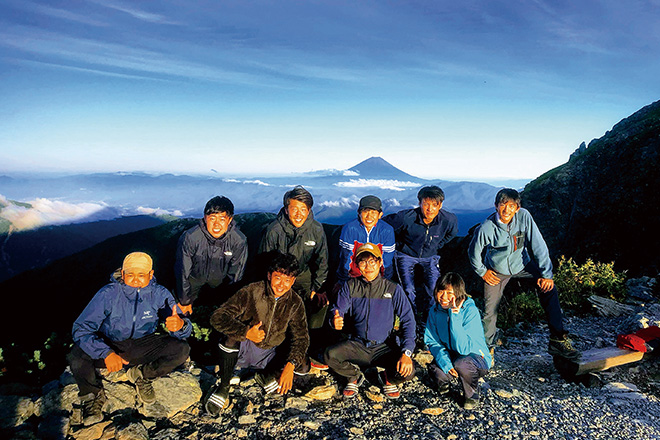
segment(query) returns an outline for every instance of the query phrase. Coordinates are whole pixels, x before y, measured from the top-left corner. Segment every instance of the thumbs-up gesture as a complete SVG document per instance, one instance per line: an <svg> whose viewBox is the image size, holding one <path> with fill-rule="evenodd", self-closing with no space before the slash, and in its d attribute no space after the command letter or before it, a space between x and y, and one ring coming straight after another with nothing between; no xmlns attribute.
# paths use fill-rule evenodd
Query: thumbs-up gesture
<svg viewBox="0 0 660 440"><path fill-rule="evenodd" d="M262 323L261 320L259 323L249 328L246 334L246 338L251 341L255 343L259 343L263 341L265 337L265 331L261 329Z"/></svg>
<svg viewBox="0 0 660 440"><path fill-rule="evenodd" d="M191 315L192 313L192 306L191 304L185 305L181 305L183 304L179 303L177 304L183 315Z"/></svg>
<svg viewBox="0 0 660 440"><path fill-rule="evenodd" d="M180 330L184 325L184 321L178 314L176 310L177 305L172 305L172 315L166 318L165 324L168 331L172 332L176 332Z"/></svg>
<svg viewBox="0 0 660 440"><path fill-rule="evenodd" d="M105 365L109 372L115 372L121 370L124 366L130 363L114 352L110 352L104 359Z"/></svg>
<svg viewBox="0 0 660 440"><path fill-rule="evenodd" d="M344 319L341 315L340 317L338 310L335 310L335 312L333 320L334 328L337 330L341 330L343 329Z"/></svg>

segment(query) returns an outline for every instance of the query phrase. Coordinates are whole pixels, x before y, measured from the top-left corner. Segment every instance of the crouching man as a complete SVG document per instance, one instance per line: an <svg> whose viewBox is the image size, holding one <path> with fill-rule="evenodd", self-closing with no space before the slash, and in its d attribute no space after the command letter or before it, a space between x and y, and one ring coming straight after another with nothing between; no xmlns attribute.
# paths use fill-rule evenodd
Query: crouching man
<svg viewBox="0 0 660 440"><path fill-rule="evenodd" d="M101 380L95 368L105 368L112 373L126 367L129 380L136 385L138 397L144 404L154 403L156 399L151 380L167 374L185 362L189 354L189 345L185 340L192 331L191 322L179 316L174 296L166 289L155 282L152 258L144 252L134 252L125 257L121 269L114 273L109 284L99 290L74 323L72 335L75 344L68 358L75 381L78 385L84 426L103 421L102 408L106 400ZM164 322L169 334L156 333L160 322Z"/></svg>
<svg viewBox="0 0 660 440"><path fill-rule="evenodd" d="M349 398L355 397L364 380L364 375L360 369L375 366L382 366L386 369L378 374L385 395L389 398L398 398L400 394L397 384L414 378L414 366L411 358L415 343L415 321L410 303L401 287L381 276L382 254L378 246L371 243L366 243L357 248L355 260L362 276L349 279L339 291L336 306L332 309L331 325L337 330L343 330L347 315L352 323L349 339L327 348L325 355L325 361L331 369L348 380L343 393L344 397ZM399 337L395 331L396 316L399 318L402 333Z"/></svg>
<svg viewBox="0 0 660 440"><path fill-rule="evenodd" d="M250 284L241 289L211 315L211 326L221 334L219 369L219 382L209 392L205 402L205 408L211 415L218 415L229 403L230 380L235 368L250 368L259 370L255 375L255 379L263 388L267 395L274 392L285 394L293 387L294 371L298 374L305 374L310 366L304 362L309 344L309 338L304 306L301 298L292 288L299 270L299 263L294 255L275 252L267 270L267 279Z"/></svg>

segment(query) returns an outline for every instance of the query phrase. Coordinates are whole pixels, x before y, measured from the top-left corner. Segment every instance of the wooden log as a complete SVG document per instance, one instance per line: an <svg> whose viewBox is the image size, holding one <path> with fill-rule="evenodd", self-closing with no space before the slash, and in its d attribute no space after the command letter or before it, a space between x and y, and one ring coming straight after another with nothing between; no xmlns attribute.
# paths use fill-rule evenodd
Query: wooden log
<svg viewBox="0 0 660 440"><path fill-rule="evenodd" d="M634 308L630 306L622 304L616 301L598 296L593 295L588 298L588 300L596 310L599 315L604 316L619 316L623 314L631 314L634 312Z"/></svg>
<svg viewBox="0 0 660 440"><path fill-rule="evenodd" d="M598 371L603 371L613 367L636 362L643 358L644 353L625 349L621 349L617 347L607 347L588 350L583 352L580 359L572 362L576 368L575 375L580 375Z"/></svg>

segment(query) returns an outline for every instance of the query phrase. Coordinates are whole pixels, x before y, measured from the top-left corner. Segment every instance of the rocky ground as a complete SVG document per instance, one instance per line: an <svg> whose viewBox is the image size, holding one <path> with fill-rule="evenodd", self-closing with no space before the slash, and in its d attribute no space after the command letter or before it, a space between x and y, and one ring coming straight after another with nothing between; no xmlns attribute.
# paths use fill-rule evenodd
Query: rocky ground
<svg viewBox="0 0 660 440"><path fill-rule="evenodd" d="M449 399L443 399L430 389L425 367L430 356L418 351L415 356L418 375L414 381L404 384L400 400L386 400L376 384L365 383L358 398L344 401L339 391L343 385L332 375L322 371L307 377L302 385L287 396L264 396L259 386L249 377L233 389L231 405L220 418L205 416L199 399L213 383L212 375L192 365L154 383L160 403L146 407L137 404L134 390L122 374L108 375L106 387L109 398L104 422L86 428L74 425L76 416L70 409L78 389L66 372L59 381L46 386L42 397L0 396L2 437L19 439L52 438L96 439L101 438L134 439L219 439L232 438L263 439L530 439L660 439L660 367L657 358L649 357L635 364L612 368L593 377L589 385L565 382L555 370L551 357L546 353L547 331L542 324L515 328L506 333L503 344L496 352L496 364L482 384L481 407L472 411L463 410L458 401L458 383L454 384ZM633 331L643 322L657 325L660 307L656 305L647 308L637 307L635 316L612 318L592 317L568 319L568 327L576 336L576 346L582 350L614 344L617 334Z"/></svg>

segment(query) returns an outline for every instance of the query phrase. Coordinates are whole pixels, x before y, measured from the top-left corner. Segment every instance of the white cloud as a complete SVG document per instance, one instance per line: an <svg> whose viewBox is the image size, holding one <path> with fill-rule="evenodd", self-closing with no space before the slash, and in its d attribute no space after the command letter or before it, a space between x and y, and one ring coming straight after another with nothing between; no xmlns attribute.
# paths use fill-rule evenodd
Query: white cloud
<svg viewBox="0 0 660 440"><path fill-rule="evenodd" d="M244 182L243 180L243 184L255 184L265 186L269 186L271 185L260 180L245 180Z"/></svg>
<svg viewBox="0 0 660 440"><path fill-rule="evenodd" d="M356 195L351 197L343 197L338 200L324 201L320 203L320 206L335 208L353 208L353 209L357 208L359 201Z"/></svg>
<svg viewBox="0 0 660 440"><path fill-rule="evenodd" d="M0 210L0 217L4 218L12 223L13 227L17 230L21 230L32 229L47 225L74 223L94 215L107 208L105 204L91 203L84 203L76 204L42 198L27 202L33 207L29 208L12 204L8 204L4 209Z"/></svg>
<svg viewBox="0 0 660 440"><path fill-rule="evenodd" d="M165 209L157 208L151 208L147 207L139 206L136 211L140 214L145 215L153 215L157 216L170 215L178 217L182 217L185 215L179 210L174 210L170 211Z"/></svg>
<svg viewBox="0 0 660 440"><path fill-rule="evenodd" d="M354 187L358 188L375 187L391 190L399 191L403 191L407 188L412 188L420 186L420 184L415 182L394 180L374 179L352 179L349 181L334 183L335 186L342 187Z"/></svg>
<svg viewBox="0 0 660 440"><path fill-rule="evenodd" d="M397 207L401 206L401 204L398 199L390 198L392 199L388 199L384 202L388 205L392 207Z"/></svg>
<svg viewBox="0 0 660 440"><path fill-rule="evenodd" d="M231 178L226 178L221 180L224 182L229 183L241 183L240 180L235 179Z"/></svg>

